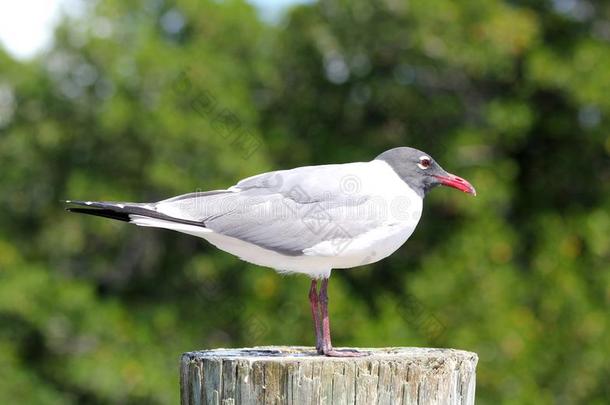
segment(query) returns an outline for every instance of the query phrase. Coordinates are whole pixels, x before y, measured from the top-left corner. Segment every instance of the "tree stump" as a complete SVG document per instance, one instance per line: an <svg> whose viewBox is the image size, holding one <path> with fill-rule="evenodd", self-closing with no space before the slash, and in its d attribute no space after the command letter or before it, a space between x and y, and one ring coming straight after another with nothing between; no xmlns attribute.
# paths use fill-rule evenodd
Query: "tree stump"
<svg viewBox="0 0 610 405"><path fill-rule="evenodd" d="M353 358L331 358L317 355L312 347L257 347L237 349L218 349L184 353L181 362L181 404L186 405L215 404L223 405L256 404L424 404L474 404L477 357L475 353L453 349L405 348L357 349L369 352L369 356Z"/></svg>

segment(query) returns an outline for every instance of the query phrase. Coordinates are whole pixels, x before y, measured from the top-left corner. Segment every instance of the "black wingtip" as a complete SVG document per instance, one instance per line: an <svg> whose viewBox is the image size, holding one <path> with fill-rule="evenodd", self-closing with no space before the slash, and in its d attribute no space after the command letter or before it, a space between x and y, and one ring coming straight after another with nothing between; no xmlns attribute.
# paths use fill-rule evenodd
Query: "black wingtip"
<svg viewBox="0 0 610 405"><path fill-rule="evenodd" d="M131 216L134 215L159 219L167 221L197 226L205 227L205 222L194 221L171 217L144 206L143 204L129 203L106 202L92 201L86 201L64 200L67 205L65 209L70 212L84 214L118 220L126 222L131 222Z"/></svg>
<svg viewBox="0 0 610 405"><path fill-rule="evenodd" d="M123 212L119 212L108 209L89 208L71 207L67 207L66 210L70 212L78 213L96 216L118 220L126 222L129 222L130 220L129 214Z"/></svg>

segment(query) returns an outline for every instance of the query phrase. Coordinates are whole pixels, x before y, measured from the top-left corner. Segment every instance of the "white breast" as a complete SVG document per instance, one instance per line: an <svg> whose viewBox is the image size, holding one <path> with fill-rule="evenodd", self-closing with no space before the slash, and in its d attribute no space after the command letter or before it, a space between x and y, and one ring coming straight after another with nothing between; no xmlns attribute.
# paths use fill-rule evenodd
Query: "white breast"
<svg viewBox="0 0 610 405"><path fill-rule="evenodd" d="M337 243L324 242L306 250L305 254L313 256L329 256L333 268L341 269L355 267L376 262L392 254L412 235L421 217L423 206L423 200L416 192L403 182L389 165L382 161L373 161L368 163L360 177L368 180L362 181L360 193L372 196L372 200L378 209L374 210L382 219L378 226L363 234L359 235L347 243L341 252L337 254Z"/></svg>

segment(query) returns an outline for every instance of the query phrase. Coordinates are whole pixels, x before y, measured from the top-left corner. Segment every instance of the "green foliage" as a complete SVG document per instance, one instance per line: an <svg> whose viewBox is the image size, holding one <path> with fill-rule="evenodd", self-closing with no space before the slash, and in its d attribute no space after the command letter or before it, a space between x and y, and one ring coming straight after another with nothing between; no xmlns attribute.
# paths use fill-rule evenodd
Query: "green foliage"
<svg viewBox="0 0 610 405"><path fill-rule="evenodd" d="M403 248L383 262L350 271L336 271L330 286L335 344L363 346L426 345L462 348L480 353L477 394L480 403L603 403L609 398L610 220L610 47L608 6L592 3L567 9L563 2L440 1L327 1L294 8L278 26L262 22L252 7L238 1L123 2L114 0L88 7L83 17L60 26L53 49L33 62L21 64L0 53L0 309L0 403L176 403L179 354L204 347L312 343L305 277L284 277L233 258L192 237L63 213L61 198L134 201L156 200L191 191L227 187L241 178L275 168L370 159L385 149L406 144L428 151L449 170L472 181L480 194L474 199L442 188L431 193L419 228Z"/></svg>

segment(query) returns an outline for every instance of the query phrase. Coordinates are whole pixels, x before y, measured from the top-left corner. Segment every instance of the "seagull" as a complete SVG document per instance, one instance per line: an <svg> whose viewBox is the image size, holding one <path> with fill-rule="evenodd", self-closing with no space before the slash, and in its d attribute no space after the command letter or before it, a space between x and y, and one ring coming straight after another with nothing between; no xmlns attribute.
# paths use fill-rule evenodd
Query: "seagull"
<svg viewBox="0 0 610 405"><path fill-rule="evenodd" d="M318 354L333 357L350 357L366 355L367 353L349 349L336 349L332 347L328 306L328 282L332 269L347 269L376 262L392 254L412 235L421 217L424 197L434 186L445 185L476 196L475 188L467 181L444 170L429 154L410 147L399 147L383 152L371 161L310 166L268 172L244 179L228 189L189 193L153 203L107 202L66 200L68 211L126 221L139 226L169 229L202 238L218 248L250 263L274 269L281 273L302 273L312 278L309 297Z"/></svg>

